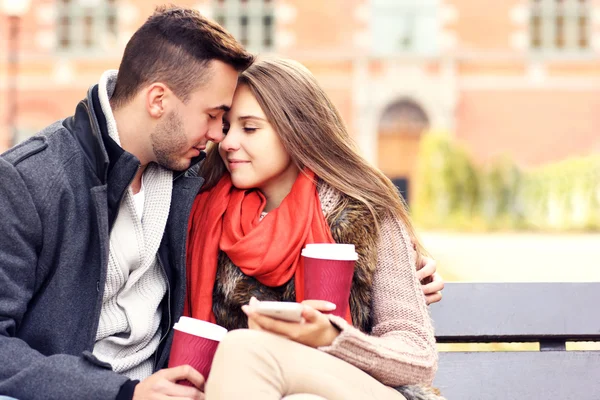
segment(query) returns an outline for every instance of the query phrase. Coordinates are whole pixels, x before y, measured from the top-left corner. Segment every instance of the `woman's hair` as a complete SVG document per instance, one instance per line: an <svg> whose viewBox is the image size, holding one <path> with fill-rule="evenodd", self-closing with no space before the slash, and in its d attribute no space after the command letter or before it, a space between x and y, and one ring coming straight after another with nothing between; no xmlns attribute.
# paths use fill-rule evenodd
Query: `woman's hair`
<svg viewBox="0 0 600 400"><path fill-rule="evenodd" d="M355 143L348 133L338 112L309 70L301 64L292 60L268 58L258 60L240 75L238 85L244 85L248 87L258 102L292 160L301 171L306 167L311 170L322 180L342 193L364 204L369 209L376 223L386 216L390 215L398 217L404 224L419 254L423 254L423 249L418 240L409 218L406 206L397 189L383 173L369 163L361 156ZM214 145L209 150L200 172L206 178L205 190L213 187L226 171L225 167L218 152L218 146Z"/></svg>

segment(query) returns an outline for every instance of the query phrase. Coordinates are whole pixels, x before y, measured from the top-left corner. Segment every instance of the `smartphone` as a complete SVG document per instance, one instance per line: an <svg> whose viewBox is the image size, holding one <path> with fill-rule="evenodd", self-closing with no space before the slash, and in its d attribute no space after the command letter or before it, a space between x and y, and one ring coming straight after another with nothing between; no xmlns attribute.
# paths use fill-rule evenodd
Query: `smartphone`
<svg viewBox="0 0 600 400"><path fill-rule="evenodd" d="M254 306L257 313L268 316L272 318L290 322L302 322L302 315L303 307L301 303L270 301L261 301Z"/></svg>

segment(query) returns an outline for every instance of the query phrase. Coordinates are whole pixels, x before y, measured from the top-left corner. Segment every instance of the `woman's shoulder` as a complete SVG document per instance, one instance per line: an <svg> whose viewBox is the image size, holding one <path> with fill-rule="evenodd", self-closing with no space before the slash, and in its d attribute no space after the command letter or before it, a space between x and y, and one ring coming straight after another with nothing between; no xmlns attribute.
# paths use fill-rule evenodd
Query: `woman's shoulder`
<svg viewBox="0 0 600 400"><path fill-rule="evenodd" d="M370 225L375 225L371 210L362 202L338 190L322 180L320 178L317 183L317 190L323 213L328 221L332 222L337 220L341 223L347 226L357 222L366 223Z"/></svg>
<svg viewBox="0 0 600 400"><path fill-rule="evenodd" d="M368 212L369 211L368 207L357 200L335 188L319 178L317 182L317 190L322 210L326 217L337 211L350 207L357 209L363 209Z"/></svg>
<svg viewBox="0 0 600 400"><path fill-rule="evenodd" d="M317 181L317 191L321 205L322 210L325 216L330 215L334 209L338 206L342 199L342 193L321 179L319 178Z"/></svg>
<svg viewBox="0 0 600 400"><path fill-rule="evenodd" d="M408 247L413 247L409 232L404 222L398 216L387 213L379 216L376 221L369 207L362 202L334 188L325 182L319 179L317 186L323 212L336 242L341 243L356 243L361 247L370 248L377 247L377 243L385 245L397 245L398 241L405 242Z"/></svg>
<svg viewBox="0 0 600 400"><path fill-rule="evenodd" d="M336 242L341 243L352 243L361 248L373 248L377 238L376 224L368 207L359 201L341 192L319 179L317 186L323 212Z"/></svg>

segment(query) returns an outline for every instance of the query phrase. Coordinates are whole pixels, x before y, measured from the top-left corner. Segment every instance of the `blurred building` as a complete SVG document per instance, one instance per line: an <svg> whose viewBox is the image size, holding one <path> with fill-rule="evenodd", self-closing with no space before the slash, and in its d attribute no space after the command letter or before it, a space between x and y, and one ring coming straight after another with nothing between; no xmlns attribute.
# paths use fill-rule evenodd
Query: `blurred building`
<svg viewBox="0 0 600 400"><path fill-rule="evenodd" d="M422 133L428 129L448 132L464 143L477 161L484 163L504 153L513 157L520 165L531 166L600 150L600 0L177 0L177 4L196 7L226 27L249 48L260 53L278 53L298 60L311 68L341 112L364 154L402 185L407 185L416 165L417 147ZM0 16L0 152L55 120L70 115L90 84L95 83L103 70L117 67L125 42L159 2L146 0L33 0L28 12L21 20L19 71L16 82L7 71L9 26L5 16ZM17 83L17 137L8 129L8 88Z"/></svg>

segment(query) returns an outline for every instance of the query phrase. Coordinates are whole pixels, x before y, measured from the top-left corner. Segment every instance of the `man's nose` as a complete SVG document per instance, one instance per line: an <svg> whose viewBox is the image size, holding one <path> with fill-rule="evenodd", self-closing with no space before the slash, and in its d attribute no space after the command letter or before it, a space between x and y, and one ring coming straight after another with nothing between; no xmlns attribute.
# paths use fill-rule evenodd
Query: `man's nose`
<svg viewBox="0 0 600 400"><path fill-rule="evenodd" d="M216 125L218 124L213 124L213 125L209 127L206 137L207 137L207 139L215 143L220 143L224 138L222 124Z"/></svg>

